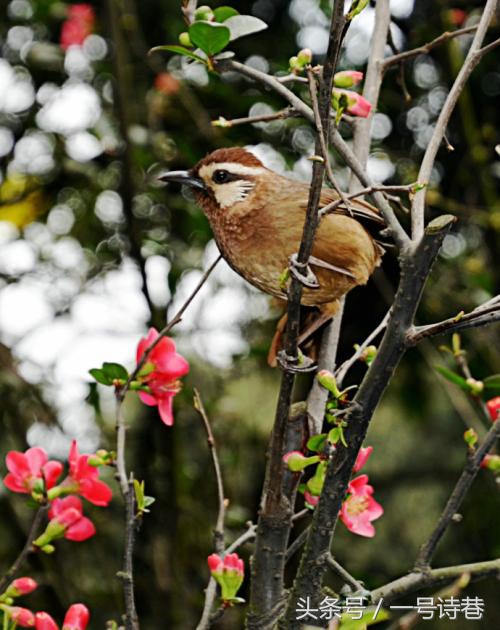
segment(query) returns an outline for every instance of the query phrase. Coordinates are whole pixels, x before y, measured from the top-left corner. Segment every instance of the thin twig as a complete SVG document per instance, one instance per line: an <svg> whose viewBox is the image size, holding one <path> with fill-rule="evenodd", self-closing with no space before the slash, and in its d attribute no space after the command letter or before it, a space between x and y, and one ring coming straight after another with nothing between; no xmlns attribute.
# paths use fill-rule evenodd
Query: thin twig
<svg viewBox="0 0 500 630"><path fill-rule="evenodd" d="M291 107L290 107L271 114L258 115L228 120L223 118L216 119L211 122L212 126L216 127L227 128L244 124L252 124L262 122L268 122L290 118L294 118L301 117L301 114Z"/></svg>
<svg viewBox="0 0 500 630"><path fill-rule="evenodd" d="M194 407L202 419L207 435L207 442L210 450L216 479L218 500L218 512L214 534L214 544L216 552L220 554L224 551L224 528L226 504L225 499L222 473L216 447L215 440L201 397L197 389L194 389Z"/></svg>
<svg viewBox="0 0 500 630"><path fill-rule="evenodd" d="M309 534L310 526L306 527L294 540L290 545L286 551L285 562L287 563L295 554L305 543Z"/></svg>
<svg viewBox="0 0 500 630"><path fill-rule="evenodd" d="M413 327L409 334L409 343L413 345L417 344L423 339L430 337L449 333L464 329L483 326L500 321L500 302L491 304L489 301L488 306L482 305L470 312L465 314L461 313L458 315L436 323L427 325Z"/></svg>
<svg viewBox="0 0 500 630"><path fill-rule="evenodd" d="M433 40L421 46L407 51L401 52L386 58L382 63L383 70L384 72L390 67L422 54L427 54L434 48L449 40L465 34L471 33L477 30L478 26L474 25L453 31L446 31Z"/></svg>
<svg viewBox="0 0 500 630"><path fill-rule="evenodd" d="M420 168L417 180L421 182L429 181L436 158L451 115L470 75L483 56L481 46L496 10L498 0L487 0L484 8L473 40L465 59L441 110L425 152ZM412 240L417 243L423 236L425 219L425 190L416 191L412 205Z"/></svg>
<svg viewBox="0 0 500 630"><path fill-rule="evenodd" d="M0 593L3 593L5 589L13 578L14 578L30 554L34 551L33 542L37 537L42 522L49 507L49 504L39 506L36 512L29 530L24 547L23 548L13 563L3 576L0 579Z"/></svg>
<svg viewBox="0 0 500 630"><path fill-rule="evenodd" d="M409 192L416 186L416 182L412 184L404 185L376 185L370 186L349 194L344 194L345 199L348 200L360 197L367 195L371 195L376 192ZM321 216L329 212L333 211L343 203L344 199L341 198L334 201L321 208L320 213Z"/></svg>
<svg viewBox="0 0 500 630"><path fill-rule="evenodd" d="M387 326L390 315L390 309L379 324L368 336L356 350L354 354L341 365L335 373L336 380L339 388L341 387L344 379L349 370L361 356L365 350L372 342Z"/></svg>
<svg viewBox="0 0 500 630"><path fill-rule="evenodd" d="M356 591L360 591L364 589L363 585L357 580L341 565L337 562L333 556L329 553L326 558L326 562L329 568L341 578L346 583L350 586Z"/></svg>
<svg viewBox="0 0 500 630"><path fill-rule="evenodd" d="M466 465L455 486L441 515L437 524L428 539L421 547L415 563L415 569L424 570L428 568L437 546L456 513L463 501L467 492L480 469L481 463L484 457L489 451L495 442L500 436L500 422L494 422L480 445L476 450L473 455L469 456Z"/></svg>

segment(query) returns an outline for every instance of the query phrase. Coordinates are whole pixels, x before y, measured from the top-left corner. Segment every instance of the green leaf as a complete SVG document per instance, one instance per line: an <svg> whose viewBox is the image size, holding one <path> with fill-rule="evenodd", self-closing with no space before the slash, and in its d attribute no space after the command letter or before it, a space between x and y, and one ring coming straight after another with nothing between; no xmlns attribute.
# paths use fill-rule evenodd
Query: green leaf
<svg viewBox="0 0 500 630"><path fill-rule="evenodd" d="M308 450L315 452L321 451L324 447L326 439L326 434L319 434L311 437L308 441L306 446Z"/></svg>
<svg viewBox="0 0 500 630"><path fill-rule="evenodd" d="M234 16L239 15L239 12L233 8L228 6L223 6L215 9L213 11L216 22L220 23L225 21L229 18Z"/></svg>
<svg viewBox="0 0 500 630"><path fill-rule="evenodd" d="M390 614L386 609L382 608L379 610L375 619L373 619L376 609L374 608L368 608L363 611L361 619L353 619L351 614L343 613L339 626L340 630L364 630L369 626L385 621L390 618Z"/></svg>
<svg viewBox="0 0 500 630"><path fill-rule="evenodd" d="M125 367L118 363L104 362L102 368L102 370L107 377L112 381L116 379L121 380L127 380L129 376L128 372Z"/></svg>
<svg viewBox="0 0 500 630"><path fill-rule="evenodd" d="M500 389L500 374L496 374L487 377L483 379L483 383L485 388L492 389Z"/></svg>
<svg viewBox="0 0 500 630"><path fill-rule="evenodd" d="M160 52L165 51L170 52L188 57L202 63L206 65L206 60L201 57L190 50L182 46L176 45L161 45L150 49L149 54L156 52Z"/></svg>
<svg viewBox="0 0 500 630"><path fill-rule="evenodd" d="M96 369L91 369L89 370L89 374L99 383L108 386L112 385L112 380L102 369L94 368Z"/></svg>
<svg viewBox="0 0 500 630"><path fill-rule="evenodd" d="M453 383L468 393L471 390L467 383L466 379L457 374L451 370L443 366L435 366L436 371L449 381Z"/></svg>
<svg viewBox="0 0 500 630"><path fill-rule="evenodd" d="M189 28L189 35L193 43L209 56L212 56L224 49L229 42L231 37L230 29L226 26L215 22L209 22L199 21L193 23Z"/></svg>
<svg viewBox="0 0 500 630"><path fill-rule="evenodd" d="M228 27L230 31L230 41L264 30L267 28L267 24L258 18L246 15L236 15L225 20L224 25Z"/></svg>

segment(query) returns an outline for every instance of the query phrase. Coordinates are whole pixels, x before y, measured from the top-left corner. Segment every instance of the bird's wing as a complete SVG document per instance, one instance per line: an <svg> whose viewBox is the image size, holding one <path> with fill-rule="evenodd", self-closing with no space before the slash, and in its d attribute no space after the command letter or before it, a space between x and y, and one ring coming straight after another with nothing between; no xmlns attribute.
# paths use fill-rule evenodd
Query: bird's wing
<svg viewBox="0 0 500 630"><path fill-rule="evenodd" d="M383 218L376 207L360 199L355 198L347 201L348 207L343 202L334 208L331 213L341 214L355 218L364 225L366 221L370 224L375 223L385 227L385 222ZM327 188L323 188L320 199L321 208L339 200L339 195L335 190Z"/></svg>

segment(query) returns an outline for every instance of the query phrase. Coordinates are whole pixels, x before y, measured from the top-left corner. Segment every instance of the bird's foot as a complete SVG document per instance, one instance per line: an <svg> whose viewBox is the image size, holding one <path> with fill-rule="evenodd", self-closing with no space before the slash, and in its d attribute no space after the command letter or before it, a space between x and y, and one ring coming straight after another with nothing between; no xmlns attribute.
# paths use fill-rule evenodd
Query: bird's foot
<svg viewBox="0 0 500 630"><path fill-rule="evenodd" d="M277 353L277 362L282 369L288 372L299 373L305 373L315 371L317 367L316 363L310 358L302 354L299 350L299 356L289 356L283 349Z"/></svg>
<svg viewBox="0 0 500 630"><path fill-rule="evenodd" d="M317 289L320 285L315 275L311 269L308 263L302 263L298 261L296 252L290 256L290 267L289 265L290 272L301 284L310 289Z"/></svg>

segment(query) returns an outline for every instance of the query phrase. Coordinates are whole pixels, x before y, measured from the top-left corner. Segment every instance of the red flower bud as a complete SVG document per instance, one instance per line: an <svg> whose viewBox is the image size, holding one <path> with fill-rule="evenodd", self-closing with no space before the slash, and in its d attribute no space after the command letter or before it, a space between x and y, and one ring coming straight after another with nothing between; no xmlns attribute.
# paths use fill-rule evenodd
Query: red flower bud
<svg viewBox="0 0 500 630"><path fill-rule="evenodd" d="M486 405L492 422L495 422L500 416L500 396L491 399L487 401Z"/></svg>
<svg viewBox="0 0 500 630"><path fill-rule="evenodd" d="M86 606L80 603L71 605L68 610L64 619L62 630L85 630L89 622L90 614Z"/></svg>
<svg viewBox="0 0 500 630"><path fill-rule="evenodd" d="M35 616L35 626L36 630L59 630L58 626L51 616L45 612L37 612Z"/></svg>
<svg viewBox="0 0 500 630"><path fill-rule="evenodd" d="M36 581L29 577L22 577L14 580L9 586L5 594L9 597L16 597L28 594L32 592L36 589L38 585Z"/></svg>
<svg viewBox="0 0 500 630"><path fill-rule="evenodd" d="M28 609L20 607L14 606L5 606L4 609L5 613L20 627L35 627L35 617L33 613Z"/></svg>

